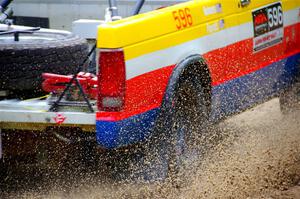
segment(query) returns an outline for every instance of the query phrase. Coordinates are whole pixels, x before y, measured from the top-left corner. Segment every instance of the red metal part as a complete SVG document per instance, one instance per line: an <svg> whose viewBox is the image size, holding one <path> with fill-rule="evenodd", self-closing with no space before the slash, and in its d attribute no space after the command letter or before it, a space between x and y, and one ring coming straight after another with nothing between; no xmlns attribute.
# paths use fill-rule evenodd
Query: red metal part
<svg viewBox="0 0 300 199"><path fill-rule="evenodd" d="M49 73L43 73L42 76L44 80L42 84L42 89L47 92L58 93L62 92L66 87L66 86L71 80L73 76L74 75L61 75ZM81 72L77 74L77 79L80 83L83 89L87 96L91 99L96 99L97 97L98 86L97 82L97 78L94 74L82 72ZM75 82L73 84L75 87Z"/></svg>

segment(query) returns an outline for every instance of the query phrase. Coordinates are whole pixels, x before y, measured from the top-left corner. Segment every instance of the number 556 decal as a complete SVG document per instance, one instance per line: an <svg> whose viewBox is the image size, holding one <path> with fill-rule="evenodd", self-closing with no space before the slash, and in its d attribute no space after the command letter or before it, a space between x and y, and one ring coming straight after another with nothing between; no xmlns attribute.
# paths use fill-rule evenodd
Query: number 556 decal
<svg viewBox="0 0 300 199"><path fill-rule="evenodd" d="M282 6L280 2L273 4L259 9L252 12L253 21L254 33L254 46L253 44L254 51L259 51L279 43L282 41L283 37L283 13Z"/></svg>

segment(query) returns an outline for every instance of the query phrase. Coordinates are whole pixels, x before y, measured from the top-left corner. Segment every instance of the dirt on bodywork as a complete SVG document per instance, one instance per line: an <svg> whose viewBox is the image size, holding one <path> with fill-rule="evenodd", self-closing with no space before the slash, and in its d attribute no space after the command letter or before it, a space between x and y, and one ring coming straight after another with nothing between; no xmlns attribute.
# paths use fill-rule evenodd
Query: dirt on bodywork
<svg viewBox="0 0 300 199"><path fill-rule="evenodd" d="M280 112L278 98L266 103L255 108L226 120L216 126L212 134L219 133L222 135L222 140L215 145L205 159L202 159L200 164L189 173L187 183L181 187L175 187L173 182L158 182L149 184L145 183L114 183L109 180L105 180L105 172L86 171L67 175L69 179L52 179L40 185L36 185L13 191L7 192L1 188L2 197L13 198L116 198L285 198L300 198L300 155L300 111L295 111L285 115Z"/></svg>

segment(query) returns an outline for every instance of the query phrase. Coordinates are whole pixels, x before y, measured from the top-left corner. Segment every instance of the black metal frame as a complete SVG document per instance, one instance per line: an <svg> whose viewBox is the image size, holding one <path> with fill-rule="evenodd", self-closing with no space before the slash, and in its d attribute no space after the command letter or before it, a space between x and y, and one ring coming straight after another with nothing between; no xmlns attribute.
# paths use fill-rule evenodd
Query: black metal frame
<svg viewBox="0 0 300 199"><path fill-rule="evenodd" d="M90 51L85 59L82 63L82 64L78 66L76 73L74 73L72 79L68 83L63 91L59 96L57 100L52 104L49 110L50 111L57 111L59 106L62 99L65 95L66 93L71 87L74 81L75 81L75 85L79 88L80 93L83 97L88 107L90 112L93 113L94 111L94 110L89 100L80 83L77 78L77 74L81 71L82 67L86 62L95 50L96 48L96 44L95 44Z"/></svg>
<svg viewBox="0 0 300 199"><path fill-rule="evenodd" d="M2 2L0 4L0 12L3 12L13 0L2 0Z"/></svg>
<svg viewBox="0 0 300 199"><path fill-rule="evenodd" d="M5 23L3 24L11 25L11 21L7 19L13 14L13 10L10 8L8 8L8 5L14 0L2 0L0 3L0 23Z"/></svg>
<svg viewBox="0 0 300 199"><path fill-rule="evenodd" d="M58 98L52 105L49 110L50 111L57 111L59 104L66 93L71 87L74 81L75 81L75 85L78 87L81 94L84 98L85 101L88 106L89 110L93 113L94 111L90 102L81 85L77 78L76 78L78 73L81 71L81 68L89 58L95 50L96 48L96 43L91 50L86 58L81 65L79 65L77 70L70 81L67 85L63 92L62 92ZM118 16L118 13L116 0L109 0L109 8L111 12L111 17ZM146 0L138 0L134 10L133 13L133 15L135 15L139 13L145 1Z"/></svg>
<svg viewBox="0 0 300 199"><path fill-rule="evenodd" d="M136 15L139 14L140 11L145 2L145 0L138 0L136 4L133 12L132 15Z"/></svg>

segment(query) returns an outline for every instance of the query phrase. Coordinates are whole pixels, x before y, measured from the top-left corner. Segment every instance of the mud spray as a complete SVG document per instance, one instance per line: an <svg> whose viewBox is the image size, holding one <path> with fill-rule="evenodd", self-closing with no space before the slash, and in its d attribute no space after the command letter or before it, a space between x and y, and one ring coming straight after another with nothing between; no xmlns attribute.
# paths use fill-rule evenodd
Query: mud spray
<svg viewBox="0 0 300 199"><path fill-rule="evenodd" d="M118 184L100 183L96 180L85 180L83 176L75 177L72 188L65 190L63 184L50 183L47 189L28 191L12 194L10 198L112 198L295 198L300 197L300 192L289 195L285 190L299 182L300 176L300 112L295 111L287 115L282 115L279 109L278 99L273 100L232 118L229 119L216 126L215 132L222 134L222 139L210 152L197 168L193 168L193 170L188 177L188 183L179 189L174 187L171 182L159 182L155 184L140 184L134 183Z"/></svg>

